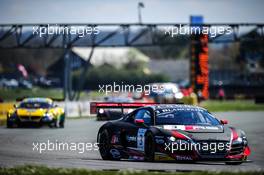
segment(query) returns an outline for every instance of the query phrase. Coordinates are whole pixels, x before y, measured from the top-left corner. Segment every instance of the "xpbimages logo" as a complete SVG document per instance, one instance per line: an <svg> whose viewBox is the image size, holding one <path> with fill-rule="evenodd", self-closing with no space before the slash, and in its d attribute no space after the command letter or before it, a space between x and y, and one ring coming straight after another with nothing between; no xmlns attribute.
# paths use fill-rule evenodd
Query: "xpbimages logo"
<svg viewBox="0 0 264 175"><path fill-rule="evenodd" d="M229 142L213 142L209 143L205 142L198 143L190 142L184 140L180 140L178 141L167 143L165 143L165 150L169 151L172 153L179 151L192 151L194 150L199 152L201 151L210 152L210 153L214 154L220 151L229 151L231 148L231 146Z"/></svg>
<svg viewBox="0 0 264 175"><path fill-rule="evenodd" d="M66 34L76 35L81 38L87 36L85 35L90 35L95 34L93 35L98 35L100 32L99 28L96 26L67 26L55 25L51 25L47 24L49 25L37 26L33 26L33 35L38 35L39 37L43 37L47 35L62 35Z"/></svg>
<svg viewBox="0 0 264 175"><path fill-rule="evenodd" d="M32 145L33 151L39 152L40 154L45 152L54 151L71 151L80 153L80 154L85 152L88 151L97 151L99 150L98 143L94 143L86 142L88 143L82 142L60 142L56 140L55 142L53 141L47 140L47 142L33 142Z"/></svg>
<svg viewBox="0 0 264 175"><path fill-rule="evenodd" d="M99 87L99 93L105 93L105 95L108 95L110 93L135 93L133 92L140 93L144 93L147 95L148 95L152 92L157 93L163 93L165 90L166 89L162 86L164 85L142 85L136 84L138 85L129 84L125 84L122 82L119 84L115 82L111 83L113 84L106 84L97 86Z"/></svg>
<svg viewBox="0 0 264 175"><path fill-rule="evenodd" d="M165 30L164 34L173 37L179 35L198 35L202 34L209 35L212 37L216 37L217 35L221 35L225 34L228 35L232 34L233 29L229 26L192 26L184 25L180 25L178 26L166 27Z"/></svg>

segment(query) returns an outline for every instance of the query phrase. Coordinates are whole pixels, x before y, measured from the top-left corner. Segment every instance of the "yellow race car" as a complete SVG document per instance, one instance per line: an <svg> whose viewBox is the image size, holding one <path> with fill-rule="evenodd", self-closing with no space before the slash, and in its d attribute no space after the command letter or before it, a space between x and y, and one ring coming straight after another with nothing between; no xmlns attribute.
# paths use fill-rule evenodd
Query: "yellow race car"
<svg viewBox="0 0 264 175"><path fill-rule="evenodd" d="M63 108L59 107L58 106L54 104L53 100L49 98L24 98L18 105L14 105L14 108L8 111L7 116L7 128L11 128L16 126L19 127L23 125L24 124L34 124L38 126L43 126L41 125L46 124L50 127L58 127L62 128L64 127L65 115Z"/></svg>

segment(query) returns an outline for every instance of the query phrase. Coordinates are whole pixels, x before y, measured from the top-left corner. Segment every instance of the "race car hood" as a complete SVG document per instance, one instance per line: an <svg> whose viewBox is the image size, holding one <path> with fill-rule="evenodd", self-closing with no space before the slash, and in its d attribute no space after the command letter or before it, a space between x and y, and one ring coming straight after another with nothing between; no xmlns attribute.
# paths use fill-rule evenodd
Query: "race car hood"
<svg viewBox="0 0 264 175"><path fill-rule="evenodd" d="M230 141L231 133L231 129L227 126L220 125L216 126L202 126L178 125L161 125L163 126L158 126L160 129L167 133L168 133L173 136L175 136L175 133L177 138L177 133L193 140L215 140Z"/></svg>
<svg viewBox="0 0 264 175"><path fill-rule="evenodd" d="M42 116L49 110L47 109L40 108L38 109L31 109L19 108L16 110L16 114L19 116Z"/></svg>

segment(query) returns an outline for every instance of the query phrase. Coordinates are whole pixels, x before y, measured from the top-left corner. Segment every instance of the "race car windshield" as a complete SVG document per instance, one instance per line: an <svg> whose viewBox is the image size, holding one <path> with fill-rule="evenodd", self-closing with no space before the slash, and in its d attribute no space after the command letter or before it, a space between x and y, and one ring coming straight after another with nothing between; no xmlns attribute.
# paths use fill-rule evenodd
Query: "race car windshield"
<svg viewBox="0 0 264 175"><path fill-rule="evenodd" d="M49 108L50 106L50 104L49 103L39 102L25 102L21 103L19 107L22 108L27 108L31 109L40 108Z"/></svg>
<svg viewBox="0 0 264 175"><path fill-rule="evenodd" d="M156 125L200 125L213 126L220 125L220 122L209 113L205 111L199 110L180 110L178 111L173 111L163 112L157 111L156 121Z"/></svg>

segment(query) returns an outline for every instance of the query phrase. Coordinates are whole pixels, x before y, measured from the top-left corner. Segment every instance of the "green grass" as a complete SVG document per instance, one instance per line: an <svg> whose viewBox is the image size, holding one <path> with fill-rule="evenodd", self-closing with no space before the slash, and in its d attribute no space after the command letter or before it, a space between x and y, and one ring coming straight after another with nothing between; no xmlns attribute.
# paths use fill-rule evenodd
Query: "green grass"
<svg viewBox="0 0 264 175"><path fill-rule="evenodd" d="M263 175L264 173L259 171L260 172L212 172L201 171L189 172L159 172L135 171L99 171L83 169L65 168L50 168L42 166L19 166L21 167L9 168L0 168L0 175L177 175L216 175L214 174L223 175Z"/></svg>
<svg viewBox="0 0 264 175"><path fill-rule="evenodd" d="M105 96L105 93L102 93L98 91L93 90L95 91L91 91L89 95L90 98L94 99L100 97ZM79 97L82 98L82 97L83 96Z"/></svg>
<svg viewBox="0 0 264 175"><path fill-rule="evenodd" d="M264 104L255 104L253 100L228 100L220 101L212 100L208 100L203 102L199 105L207 109L212 112L223 111L264 111Z"/></svg>
<svg viewBox="0 0 264 175"><path fill-rule="evenodd" d="M53 89L37 88L27 89L23 89L17 88L19 89L0 89L0 97L5 101L14 101L18 98L21 98L26 96L31 97L49 97L58 99L62 99L63 97L63 91L60 89Z"/></svg>
<svg viewBox="0 0 264 175"><path fill-rule="evenodd" d="M5 101L14 101L18 98L27 97L48 97L58 99L63 99L63 89L59 89L41 88L35 87L31 89L23 89L19 88L15 89L0 89L0 98L4 100ZM80 100L91 99L96 99L105 94L102 94L97 91L90 91L89 93L85 91L82 91L80 95Z"/></svg>

